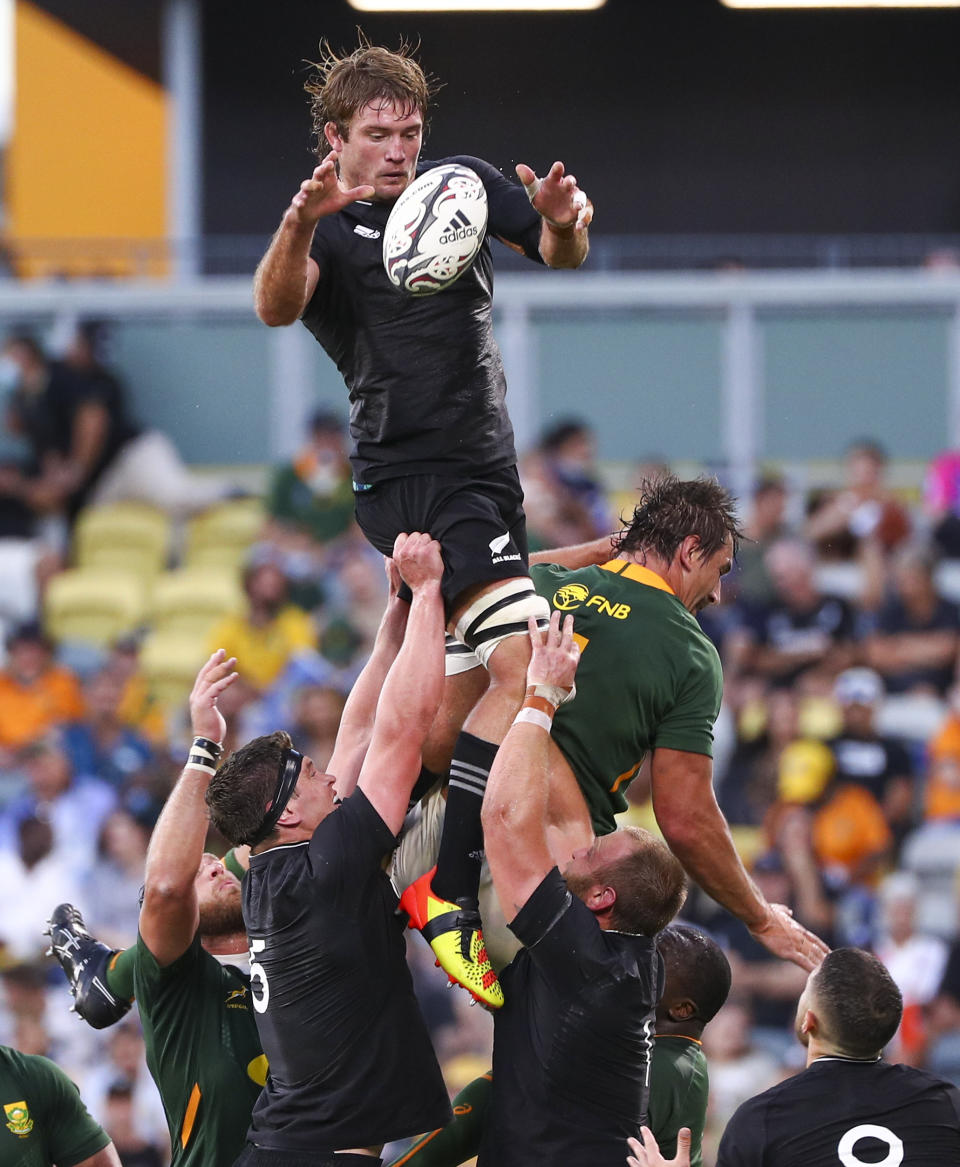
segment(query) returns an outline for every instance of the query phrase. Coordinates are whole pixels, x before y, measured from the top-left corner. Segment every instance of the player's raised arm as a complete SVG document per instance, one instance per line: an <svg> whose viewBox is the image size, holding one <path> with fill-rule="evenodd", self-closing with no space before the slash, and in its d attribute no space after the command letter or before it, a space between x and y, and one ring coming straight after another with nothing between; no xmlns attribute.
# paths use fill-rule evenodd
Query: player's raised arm
<svg viewBox="0 0 960 1167"><path fill-rule="evenodd" d="M553 612L547 632L541 634L533 618L528 622L533 653L527 671L527 693L522 707L498 751L489 778L482 811L485 850L497 896L508 923L512 921L526 901L555 865L547 842L547 821L550 730L555 709L571 694L580 651L573 637L573 616L566 616L561 630L560 612Z"/></svg>
<svg viewBox="0 0 960 1167"><path fill-rule="evenodd" d="M327 770L335 777L338 795L341 799L349 796L355 787L372 737L379 698L389 670L402 646L411 604L399 598L398 591L402 580L393 560L388 558L385 562L389 589L387 602L377 633L373 648L347 699L341 718L333 752Z"/></svg>
<svg viewBox="0 0 960 1167"><path fill-rule="evenodd" d="M378 703L372 739L357 783L390 830L396 834L402 826L412 790L421 770L423 745L438 710L444 683L444 608L440 585L444 567L439 544L423 533L399 534L394 547L393 561L413 593L403 643L386 676Z"/></svg>
<svg viewBox="0 0 960 1167"><path fill-rule="evenodd" d="M216 766L225 729L225 721L217 706L219 695L238 678L233 669L235 658L227 658L222 649L214 653L199 670L189 701L194 740L187 763L167 801L152 833L147 857L143 907L139 927L142 940L161 966L170 964L187 950L198 927L199 911L195 882L202 858L209 824L205 795Z"/></svg>
<svg viewBox="0 0 960 1167"><path fill-rule="evenodd" d="M333 150L300 186L256 271L254 279L254 301L257 314L264 323L271 326L289 325L299 319L314 292L319 276L319 268L309 254L315 227L319 219L339 211L356 200L371 197L375 191L372 186L345 188L340 185L337 172L338 153Z"/></svg>
<svg viewBox="0 0 960 1167"><path fill-rule="evenodd" d="M527 193L531 203L543 219L540 247L541 256L549 268L577 268L584 262L589 249L588 227L593 217L593 204L579 188L575 176L565 173L563 162L554 162L544 179L539 179L531 167L521 163L516 166L516 172Z"/></svg>

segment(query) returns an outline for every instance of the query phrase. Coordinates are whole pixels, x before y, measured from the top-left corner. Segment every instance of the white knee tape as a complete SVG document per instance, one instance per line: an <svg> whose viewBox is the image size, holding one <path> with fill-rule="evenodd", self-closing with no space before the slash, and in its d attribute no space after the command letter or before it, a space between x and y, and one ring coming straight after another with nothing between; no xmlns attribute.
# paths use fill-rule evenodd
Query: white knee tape
<svg viewBox="0 0 960 1167"><path fill-rule="evenodd" d="M445 676L455 676L481 666L481 662L475 653L467 646L448 633L445 638Z"/></svg>
<svg viewBox="0 0 960 1167"><path fill-rule="evenodd" d="M527 633L528 618L533 616L542 629L549 623L550 611L548 602L537 594L529 577L509 581L482 595L467 609L456 625L456 638L472 650L485 668L496 646L509 636Z"/></svg>

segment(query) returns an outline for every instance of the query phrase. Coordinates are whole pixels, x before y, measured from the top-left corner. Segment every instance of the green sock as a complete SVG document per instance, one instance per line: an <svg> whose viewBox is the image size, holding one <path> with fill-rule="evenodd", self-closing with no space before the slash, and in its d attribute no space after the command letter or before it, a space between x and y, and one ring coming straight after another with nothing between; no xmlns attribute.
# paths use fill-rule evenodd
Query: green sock
<svg viewBox="0 0 960 1167"><path fill-rule="evenodd" d="M115 996L124 1000L131 1000L134 996L134 985L133 981L136 958L136 946L115 953L108 964L106 978L109 989Z"/></svg>
<svg viewBox="0 0 960 1167"><path fill-rule="evenodd" d="M475 1157L479 1152L484 1121L492 1090L492 1074L488 1073L476 1079L459 1092L453 1101L454 1119L445 1127L422 1136L405 1152L391 1163L388 1167L455 1167Z"/></svg>

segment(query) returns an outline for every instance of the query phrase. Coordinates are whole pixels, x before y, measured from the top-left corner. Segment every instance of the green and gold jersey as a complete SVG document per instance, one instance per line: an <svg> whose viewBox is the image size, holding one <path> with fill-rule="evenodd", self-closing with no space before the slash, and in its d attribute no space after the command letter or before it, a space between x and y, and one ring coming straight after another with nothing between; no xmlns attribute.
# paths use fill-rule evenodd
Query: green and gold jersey
<svg viewBox="0 0 960 1167"><path fill-rule="evenodd" d="M171 964L162 968L139 936L134 983L145 1039L147 1064L162 1099L171 1138L172 1167L230 1167L244 1146L253 1105L266 1078L266 1065L255 1024L248 977L232 966L225 966L201 947L198 934L184 954Z"/></svg>
<svg viewBox="0 0 960 1167"><path fill-rule="evenodd" d="M3 1114L3 1125L0 1129L0 1164L6 1167L74 1167L106 1147L111 1140L86 1109L74 1084L58 1066L44 1057L27 1055L5 1046L0 1046L0 1104Z"/></svg>
<svg viewBox="0 0 960 1167"><path fill-rule="evenodd" d="M656 748L667 748L712 756L713 726L719 712L722 694L722 671L716 648L662 578L649 570L620 558L603 565L571 570L555 565L534 565L530 572L537 590L555 610L574 614L574 632L582 652L576 680L576 700L560 707L554 720L553 737L571 766L588 803L595 831L600 835L616 829L614 815L628 808L624 791L635 776L646 754Z"/></svg>
<svg viewBox="0 0 960 1167"><path fill-rule="evenodd" d="M677 1135L683 1126L691 1128L690 1167L702 1167L702 1135L706 1118L708 1098L708 1081L707 1062L700 1040L677 1035L657 1035L651 1065L651 1080L648 1110L650 1128L655 1135L663 1157L669 1159L675 1158Z"/></svg>

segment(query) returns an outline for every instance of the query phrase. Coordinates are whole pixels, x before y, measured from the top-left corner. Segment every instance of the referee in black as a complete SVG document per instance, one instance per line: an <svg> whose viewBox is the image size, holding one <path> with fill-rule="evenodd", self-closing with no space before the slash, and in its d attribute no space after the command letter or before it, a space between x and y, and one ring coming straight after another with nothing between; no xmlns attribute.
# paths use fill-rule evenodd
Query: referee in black
<svg viewBox="0 0 960 1167"><path fill-rule="evenodd" d="M840 948L830 953L808 979L797 1009L796 1033L807 1049L807 1069L742 1104L728 1123L720 1145L716 1167L956 1167L960 1162L960 1089L910 1065L884 1063L881 1052L894 1035L902 1017L902 996L887 970L874 956L856 948ZM683 1142L677 1158L665 1162L648 1130L644 1130L645 1147L633 1143L628 1161L634 1167L687 1167L689 1160Z"/></svg>
<svg viewBox="0 0 960 1167"><path fill-rule="evenodd" d="M380 691L370 744L353 791L291 748L289 736L280 733L258 738L235 752L213 777L206 795L213 823L231 842L251 844L250 868L243 882L243 910L251 951L251 988L258 1029L269 1064L268 1080L254 1108L247 1144L236 1164L249 1167L377 1167L382 1144L443 1125L452 1117L449 1100L407 969L399 903L382 865L394 847L421 764L420 749L436 713L443 686L443 603L440 588L443 567L439 545L424 534L399 535L393 562L413 593L402 644Z"/></svg>
<svg viewBox="0 0 960 1167"><path fill-rule="evenodd" d="M495 1016L492 1098L478 1162L483 1167L622 1167L627 1136L638 1133L646 1111L656 1002L663 988L663 973L654 938L682 906L686 894L683 868L667 847L648 832L630 826L604 836L574 856L562 874L553 863L547 838L548 752L550 726L555 708L570 696L580 650L573 639L573 618L567 615L562 632L557 611L544 635L529 621L533 649L525 700L494 761L484 805L483 825L492 880L510 929L525 946L503 973L506 1003Z"/></svg>

